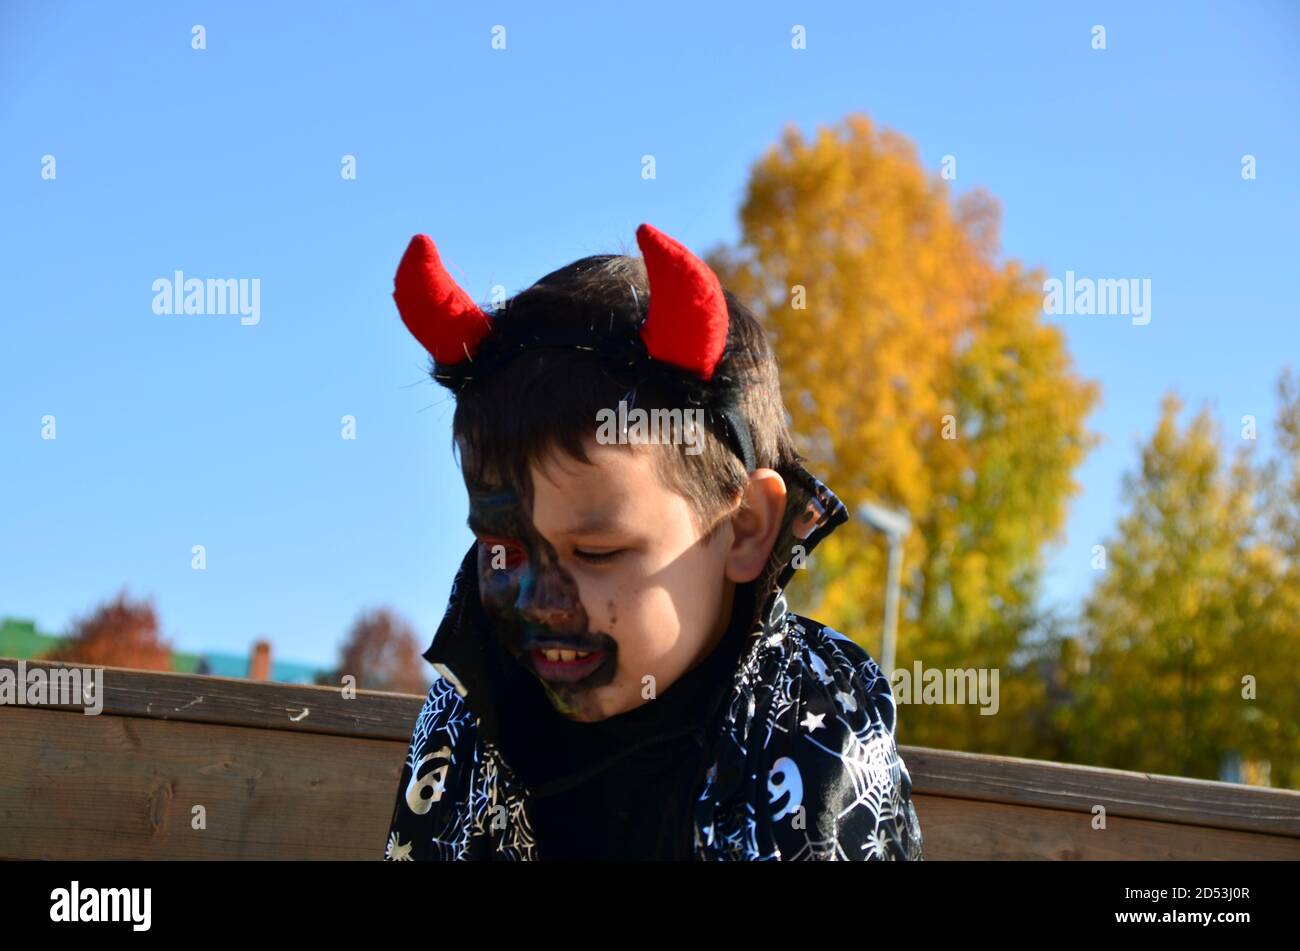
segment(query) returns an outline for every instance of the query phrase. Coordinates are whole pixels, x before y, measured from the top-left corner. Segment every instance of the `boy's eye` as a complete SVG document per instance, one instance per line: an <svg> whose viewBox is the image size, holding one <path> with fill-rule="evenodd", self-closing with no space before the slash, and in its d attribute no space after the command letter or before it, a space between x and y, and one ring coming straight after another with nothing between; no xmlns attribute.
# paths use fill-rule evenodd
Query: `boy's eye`
<svg viewBox="0 0 1300 951"><path fill-rule="evenodd" d="M599 553L574 549L574 556L588 563L598 564L608 562L618 555L624 550L617 550L609 552Z"/></svg>
<svg viewBox="0 0 1300 951"><path fill-rule="evenodd" d="M526 559L526 555L522 547L515 543L496 538L485 537L480 539L480 543L488 548L491 568L512 571L519 567Z"/></svg>

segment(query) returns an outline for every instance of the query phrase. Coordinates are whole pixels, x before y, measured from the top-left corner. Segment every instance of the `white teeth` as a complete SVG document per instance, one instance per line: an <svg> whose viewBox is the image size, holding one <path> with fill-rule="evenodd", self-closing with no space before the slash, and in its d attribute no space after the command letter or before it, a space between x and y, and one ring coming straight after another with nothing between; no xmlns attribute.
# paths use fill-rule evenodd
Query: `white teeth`
<svg viewBox="0 0 1300 951"><path fill-rule="evenodd" d="M548 661L557 662L570 662L590 656L591 652L555 649L545 649L541 652Z"/></svg>

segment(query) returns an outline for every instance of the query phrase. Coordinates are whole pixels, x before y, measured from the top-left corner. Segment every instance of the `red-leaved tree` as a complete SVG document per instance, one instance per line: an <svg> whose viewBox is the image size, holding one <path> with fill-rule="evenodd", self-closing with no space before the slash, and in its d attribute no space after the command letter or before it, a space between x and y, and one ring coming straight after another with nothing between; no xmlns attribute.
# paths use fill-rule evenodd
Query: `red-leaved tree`
<svg viewBox="0 0 1300 951"><path fill-rule="evenodd" d="M429 686L423 670L425 666L414 631L408 623L386 608L367 611L357 618L341 650L340 665L336 682L346 675L355 676L357 688L405 693L425 693Z"/></svg>
<svg viewBox="0 0 1300 951"><path fill-rule="evenodd" d="M103 603L86 616L73 622L71 635L67 641L45 655L44 659L85 665L121 667L152 670L171 670L171 645L160 636L158 620L151 600L132 601L123 590L113 600Z"/></svg>

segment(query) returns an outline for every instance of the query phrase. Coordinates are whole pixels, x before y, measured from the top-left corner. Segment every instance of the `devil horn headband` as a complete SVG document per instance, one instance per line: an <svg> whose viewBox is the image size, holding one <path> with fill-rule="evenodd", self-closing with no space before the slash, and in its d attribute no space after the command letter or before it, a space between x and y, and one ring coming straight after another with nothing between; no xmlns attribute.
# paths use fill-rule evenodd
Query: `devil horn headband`
<svg viewBox="0 0 1300 951"><path fill-rule="evenodd" d="M648 224L641 224L635 234L644 259L650 288L649 310L639 332L650 357L688 371L706 382L711 379L725 347L728 329L728 312L721 284L712 270L682 245ZM489 318L445 270L433 240L424 234L413 237L401 261L395 279L394 299L405 325L439 365L452 366L473 358L492 326Z"/></svg>
<svg viewBox="0 0 1300 951"><path fill-rule="evenodd" d="M650 291L648 310L638 334L649 357L686 371L705 384L712 380L727 343L729 316L722 285L713 271L679 242L645 222L635 233L645 264ZM413 237L397 269L393 296L402 319L409 331L442 367L449 368L473 360L482 342L492 331L491 319L449 275L430 236L422 234ZM732 406L718 410L730 429L734 446L750 472L755 464L751 435L742 413Z"/></svg>

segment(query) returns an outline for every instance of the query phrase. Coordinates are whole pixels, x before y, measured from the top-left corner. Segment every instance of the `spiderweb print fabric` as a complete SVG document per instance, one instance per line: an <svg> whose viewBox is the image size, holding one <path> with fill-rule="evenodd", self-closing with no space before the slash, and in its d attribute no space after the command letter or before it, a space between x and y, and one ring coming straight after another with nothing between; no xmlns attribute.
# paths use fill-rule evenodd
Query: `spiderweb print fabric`
<svg viewBox="0 0 1300 951"><path fill-rule="evenodd" d="M384 858L397 861L423 857L444 861L478 859L531 860L537 856L524 798L496 749L478 736L474 716L453 686L443 678L436 678L415 724L403 774L403 782Z"/></svg>
<svg viewBox="0 0 1300 951"><path fill-rule="evenodd" d="M865 650L832 629L785 611L784 598L778 599L761 642L738 674L738 685L725 719L722 744L697 801L696 851L699 857L741 860L920 860L923 854L920 826L910 799L910 780L894 742L895 704L887 679ZM726 767L729 758L743 764L740 769Z"/></svg>

